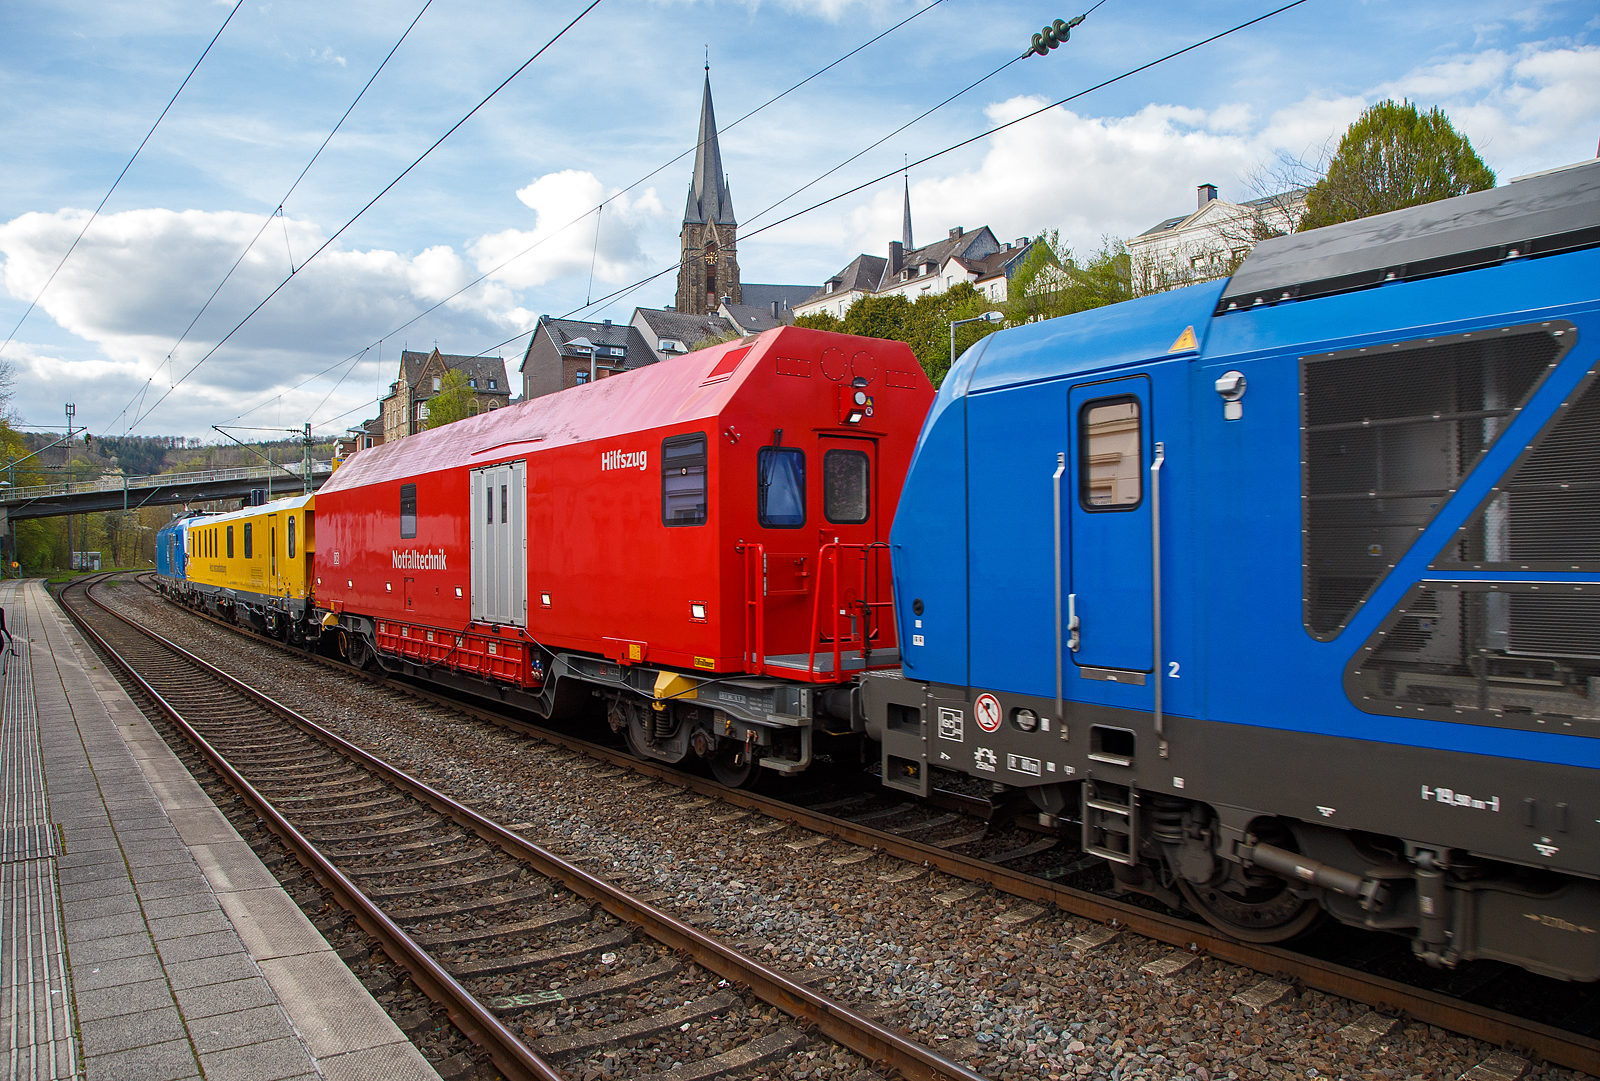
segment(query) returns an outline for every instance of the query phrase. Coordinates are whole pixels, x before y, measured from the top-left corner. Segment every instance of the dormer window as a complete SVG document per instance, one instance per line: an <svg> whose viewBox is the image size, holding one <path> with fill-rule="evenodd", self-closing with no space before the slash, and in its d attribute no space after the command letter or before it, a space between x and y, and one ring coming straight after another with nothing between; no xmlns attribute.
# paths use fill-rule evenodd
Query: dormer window
<svg viewBox="0 0 1600 1081"><path fill-rule="evenodd" d="M489 389L493 390L497 389L497 380L493 378L489 379Z"/></svg>
<svg viewBox="0 0 1600 1081"><path fill-rule="evenodd" d="M827 290L830 294L836 291L838 282L830 280L827 284Z"/></svg>
<svg viewBox="0 0 1600 1081"><path fill-rule="evenodd" d="M474 378L469 378L468 383L469 388L476 389L477 385L477 380Z"/></svg>

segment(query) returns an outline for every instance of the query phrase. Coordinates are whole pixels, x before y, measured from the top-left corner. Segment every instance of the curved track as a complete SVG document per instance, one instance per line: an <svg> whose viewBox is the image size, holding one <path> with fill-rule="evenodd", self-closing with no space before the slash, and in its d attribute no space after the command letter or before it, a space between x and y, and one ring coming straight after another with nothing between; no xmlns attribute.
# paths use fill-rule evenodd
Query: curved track
<svg viewBox="0 0 1600 1081"><path fill-rule="evenodd" d="M710 779L532 724L398 680L388 680L321 656L312 659L344 674L384 682L403 693L493 724L505 726L596 759L826 835L879 851L1023 898L1054 905L1071 914L1093 919L1115 930L1127 930L1190 952L1208 954L1274 977L1285 979L1490 1043L1523 1048L1553 1063L1600 1076L1600 1040L1287 948L1241 942L1205 924L1070 885L1090 864L1052 855L1053 840L983 843L987 836L973 829L973 815L992 810L984 800L955 793L940 793L935 801L946 809L968 812L955 817L928 812L919 821L914 805L884 793L825 802L808 807L748 791L727 788ZM306 656L305 652L250 634L250 639ZM914 839L947 827L951 836ZM1400 941L1377 935L1383 943Z"/></svg>
<svg viewBox="0 0 1600 1081"><path fill-rule="evenodd" d="M912 1079L949 1078L978 1081L980 1076L743 955L381 761L97 601L93 589L104 577L69 585L60 595L64 609L155 710L177 727L358 921L509 1077L559 1081L561 1068L601 1049L644 1038L669 1040L686 1078L737 1075L803 1045L806 1034L762 1015L770 1005L870 1061ZM735 1045L711 1055L682 1034L710 1019L738 1029ZM544 1034L529 1045L511 1027L526 1020ZM574 1009L599 999L608 1010Z"/></svg>

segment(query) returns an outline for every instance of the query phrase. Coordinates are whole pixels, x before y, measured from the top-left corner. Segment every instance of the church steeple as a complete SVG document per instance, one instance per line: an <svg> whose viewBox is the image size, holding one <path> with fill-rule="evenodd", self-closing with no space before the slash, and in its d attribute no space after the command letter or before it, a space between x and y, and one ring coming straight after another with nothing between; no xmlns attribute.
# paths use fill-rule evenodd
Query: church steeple
<svg viewBox="0 0 1600 1081"><path fill-rule="evenodd" d="M692 314L715 313L723 296L735 303L742 301L736 252L737 224L721 159L707 66L694 166L680 237L681 259L677 287L676 310Z"/></svg>
<svg viewBox="0 0 1600 1081"><path fill-rule="evenodd" d="M904 207L903 214L903 235L902 242L904 251L908 253L913 250L912 223L909 196L909 175L906 173L905 182Z"/></svg>
<svg viewBox="0 0 1600 1081"><path fill-rule="evenodd" d="M721 159L708 72L705 79L694 170L690 186L684 219L685 224L715 224L733 226L736 222Z"/></svg>

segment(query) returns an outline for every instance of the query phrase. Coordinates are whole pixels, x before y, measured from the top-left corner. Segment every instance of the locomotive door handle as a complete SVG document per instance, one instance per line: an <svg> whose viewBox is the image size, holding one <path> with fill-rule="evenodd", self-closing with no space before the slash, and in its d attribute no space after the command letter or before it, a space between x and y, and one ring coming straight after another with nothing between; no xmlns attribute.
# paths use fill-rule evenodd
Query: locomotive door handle
<svg viewBox="0 0 1600 1081"><path fill-rule="evenodd" d="M1076 653L1080 648L1080 622L1076 612L1076 593L1068 594L1068 617L1067 628L1069 633L1068 644L1068 649Z"/></svg>

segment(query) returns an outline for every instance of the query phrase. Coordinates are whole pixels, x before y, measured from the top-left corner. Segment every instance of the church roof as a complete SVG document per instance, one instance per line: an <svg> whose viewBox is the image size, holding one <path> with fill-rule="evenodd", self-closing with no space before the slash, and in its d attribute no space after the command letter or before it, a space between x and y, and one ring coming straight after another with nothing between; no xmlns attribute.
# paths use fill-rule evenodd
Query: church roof
<svg viewBox="0 0 1600 1081"><path fill-rule="evenodd" d="M743 305L770 310L771 303L777 302L781 311L802 303L816 291L816 287L809 285L794 285L741 283L741 299Z"/></svg>
<svg viewBox="0 0 1600 1081"><path fill-rule="evenodd" d="M684 217L684 224L702 224L737 225L722 165L708 74L705 81L694 169Z"/></svg>
<svg viewBox="0 0 1600 1081"><path fill-rule="evenodd" d="M723 313L737 325L742 334L758 333L786 324L786 319L773 317L770 307L759 307L743 304L723 303L718 313Z"/></svg>

